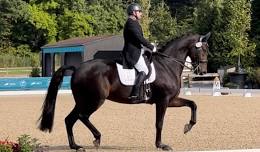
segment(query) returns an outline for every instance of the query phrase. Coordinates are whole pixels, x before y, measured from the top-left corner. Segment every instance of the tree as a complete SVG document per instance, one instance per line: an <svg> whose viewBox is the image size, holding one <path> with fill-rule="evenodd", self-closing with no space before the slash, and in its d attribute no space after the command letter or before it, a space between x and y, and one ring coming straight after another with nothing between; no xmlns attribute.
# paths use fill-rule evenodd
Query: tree
<svg viewBox="0 0 260 152"><path fill-rule="evenodd" d="M53 1L44 1L44 3L39 3L36 1L30 1L29 3L25 3L26 7L26 14L23 18L19 18L14 25L12 33L12 41L16 46L23 45L25 44L30 46L31 50L34 51L38 52L39 51L41 46L52 41L56 41L57 29L56 17L55 15L48 12L49 8L57 7L57 3Z"/></svg>
<svg viewBox="0 0 260 152"><path fill-rule="evenodd" d="M125 21L126 15L124 7L122 0L104 0L102 1L98 1L88 2L88 4L86 5L90 6L86 9L86 13L87 13L92 16L95 20L95 23L92 24L94 31L96 35L107 34L117 34L121 32L123 28Z"/></svg>
<svg viewBox="0 0 260 152"><path fill-rule="evenodd" d="M252 22L251 20L252 27L251 32L250 34L253 39L256 44L256 62L257 66L260 66L260 1L258 0L253 0L252 3Z"/></svg>
<svg viewBox="0 0 260 152"><path fill-rule="evenodd" d="M171 17L170 10L169 12L169 7L166 6L164 2L162 2L155 6L153 11L151 11L151 15L152 21L150 25L150 29L151 35L150 39L158 42L162 45L164 44L171 39L175 38L177 35L177 24L175 19Z"/></svg>
<svg viewBox="0 0 260 152"><path fill-rule="evenodd" d="M230 47L228 51L230 51L228 55L228 57L233 57L233 60L231 60L231 64L236 64L237 60L241 55L242 59L242 64L248 66L252 66L254 62L253 58L254 56L255 44L250 42L248 33L250 30L251 24L250 26L251 20L251 13L250 15L251 3L247 0L232 0L230 1L224 1L224 8L223 13L226 17L225 16L224 22L226 23L225 30L222 35L227 38L227 43L228 43Z"/></svg>
<svg viewBox="0 0 260 152"><path fill-rule="evenodd" d="M139 4L141 5L142 9L142 13L143 13L141 22L142 28L144 34L144 38L145 37L149 38L151 33L150 32L149 26L151 21L150 14L151 16L150 12L151 4L151 0L139 0Z"/></svg>
<svg viewBox="0 0 260 152"><path fill-rule="evenodd" d="M177 23L178 29L178 35L182 35L185 33L192 33L193 31L194 21L193 14L195 10L196 7L195 7L199 0L166 0L166 5L167 3L170 9L171 14L175 19Z"/></svg>
<svg viewBox="0 0 260 152"><path fill-rule="evenodd" d="M50 14L44 10L44 7L39 7L42 5L40 5L33 4L29 6L29 12L30 16L29 21L35 28L35 33L39 35L35 36L35 38L36 38L42 34L45 36L46 36L47 42L51 42L56 41L57 30L56 27L57 27L56 16L51 14Z"/></svg>
<svg viewBox="0 0 260 152"><path fill-rule="evenodd" d="M250 30L250 3L246 0L240 0L222 1L224 0L215 1L205 0L200 2L195 13L195 29L200 33L211 31L213 36L210 39L210 51L212 52L213 56L209 58L209 65L210 71L214 71L221 66L230 65L236 65L238 61L238 57L239 55L243 56L242 64L246 66L252 66L253 61L251 62L245 62L254 59L254 49L255 45L250 42L248 34Z"/></svg>
<svg viewBox="0 0 260 152"><path fill-rule="evenodd" d="M26 3L20 0L0 0L0 47L3 48L12 46L12 40L11 42L12 37L13 29L15 26L19 24L19 20L22 20L27 17L26 16L27 10Z"/></svg>
<svg viewBox="0 0 260 152"><path fill-rule="evenodd" d="M79 37L90 36L94 34L94 30L92 24L96 23L95 22L92 16L82 12L78 12L65 9L64 15L63 15L58 18L59 24L59 28L58 26L59 32L59 39L65 39L73 37Z"/></svg>
<svg viewBox="0 0 260 152"><path fill-rule="evenodd" d="M223 58L223 56L227 56L229 52L228 53L227 48L229 48L229 44L227 42L227 38L222 36L224 31L225 33L225 26L226 24L223 19L223 8L224 8L223 4L223 0L216 1L206 0L200 0L195 10L194 15L194 28L197 33L201 33L201 34L209 32L213 33L212 34L209 40L210 48L209 52L210 51L212 55L213 56L209 56L209 62L208 66L210 72L216 71L220 66L224 66L228 64L230 64L229 59L230 58Z"/></svg>

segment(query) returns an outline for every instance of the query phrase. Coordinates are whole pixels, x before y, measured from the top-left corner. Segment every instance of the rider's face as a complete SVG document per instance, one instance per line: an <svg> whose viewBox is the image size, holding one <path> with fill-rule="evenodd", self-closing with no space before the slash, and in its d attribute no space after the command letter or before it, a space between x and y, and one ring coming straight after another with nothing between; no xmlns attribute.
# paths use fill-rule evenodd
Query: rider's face
<svg viewBox="0 0 260 152"><path fill-rule="evenodd" d="M142 16L142 11L134 11L134 14L137 19L140 20Z"/></svg>

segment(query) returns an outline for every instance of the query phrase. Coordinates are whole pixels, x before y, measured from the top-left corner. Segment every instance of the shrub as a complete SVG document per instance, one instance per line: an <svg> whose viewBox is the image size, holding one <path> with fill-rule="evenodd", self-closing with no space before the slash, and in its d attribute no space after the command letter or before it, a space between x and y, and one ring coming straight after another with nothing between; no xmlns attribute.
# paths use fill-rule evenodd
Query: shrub
<svg viewBox="0 0 260 152"><path fill-rule="evenodd" d="M18 137L18 142L21 148L21 151L19 152L30 152L34 151L38 148L40 144L39 144L37 139L36 138L32 138L28 135L23 135L20 137Z"/></svg>
<svg viewBox="0 0 260 152"><path fill-rule="evenodd" d="M0 66L1 68L10 67L38 67L40 64L40 57L38 53L31 53L29 50L28 46L24 45L18 47L17 48L11 47L4 49L4 50L0 48Z"/></svg>
<svg viewBox="0 0 260 152"><path fill-rule="evenodd" d="M7 139L3 141L0 141L0 152L20 152L20 148L19 144L9 141Z"/></svg>
<svg viewBox="0 0 260 152"><path fill-rule="evenodd" d="M259 88L260 82L260 67L250 67L252 68L247 68L248 75L248 79L252 84L254 89L255 88Z"/></svg>
<svg viewBox="0 0 260 152"><path fill-rule="evenodd" d="M7 140L7 139L3 141L0 140L0 152L29 152L38 151L40 150L36 150L39 148L40 144L39 144L37 139L36 138L32 138L28 135L20 135L22 136L18 137L18 143L12 142Z"/></svg>
<svg viewBox="0 0 260 152"><path fill-rule="evenodd" d="M41 70L37 67L33 67L30 75L32 77L40 77Z"/></svg>
<svg viewBox="0 0 260 152"><path fill-rule="evenodd" d="M239 89L239 85L231 82L227 82L229 83L224 84L224 87L227 87L233 89Z"/></svg>
<svg viewBox="0 0 260 152"><path fill-rule="evenodd" d="M259 85L260 83L260 67L258 67L255 72L256 80Z"/></svg>
<svg viewBox="0 0 260 152"><path fill-rule="evenodd" d="M14 151L12 150L12 146L11 145L1 144L0 145L0 152L10 152Z"/></svg>

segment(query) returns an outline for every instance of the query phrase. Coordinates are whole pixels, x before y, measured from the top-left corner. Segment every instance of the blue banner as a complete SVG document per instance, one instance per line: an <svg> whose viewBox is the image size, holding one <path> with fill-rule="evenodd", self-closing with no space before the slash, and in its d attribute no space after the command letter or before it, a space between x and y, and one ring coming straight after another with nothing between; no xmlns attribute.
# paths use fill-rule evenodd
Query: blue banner
<svg viewBox="0 0 260 152"><path fill-rule="evenodd" d="M29 77L27 78L0 78L0 91L20 90L44 90L48 89L49 84L51 79L51 77ZM71 76L65 76L63 79L62 86L61 84L61 89L70 89L70 82Z"/></svg>

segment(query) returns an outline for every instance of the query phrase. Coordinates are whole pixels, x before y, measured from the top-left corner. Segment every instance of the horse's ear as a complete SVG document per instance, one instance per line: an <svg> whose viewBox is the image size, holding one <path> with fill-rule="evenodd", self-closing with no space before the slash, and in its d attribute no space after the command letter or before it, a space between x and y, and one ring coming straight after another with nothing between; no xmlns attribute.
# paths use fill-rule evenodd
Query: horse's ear
<svg viewBox="0 0 260 152"><path fill-rule="evenodd" d="M205 35L201 36L199 41L202 42L207 42L207 41L211 35L211 32L209 32Z"/></svg>

